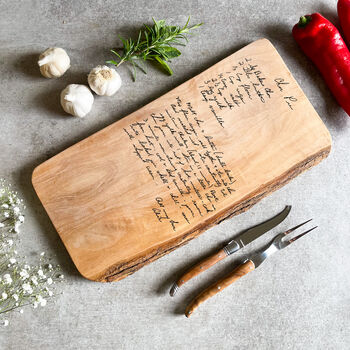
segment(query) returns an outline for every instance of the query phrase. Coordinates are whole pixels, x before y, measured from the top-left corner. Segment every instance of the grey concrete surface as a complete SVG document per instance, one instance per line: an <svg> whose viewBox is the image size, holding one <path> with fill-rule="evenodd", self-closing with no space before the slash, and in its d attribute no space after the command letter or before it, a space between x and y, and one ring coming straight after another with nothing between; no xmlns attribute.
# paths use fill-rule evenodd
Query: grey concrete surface
<svg viewBox="0 0 350 350"><path fill-rule="evenodd" d="M291 35L291 28L300 15L320 11L336 23L336 1L255 1L251 0L191 1L161 0L135 1L8 1L0 0L0 176L9 180L25 199L27 220L22 230L21 253L29 255L44 250L54 255L62 265L67 281L60 286L63 294L43 309L10 315L10 327L0 329L0 349L286 349L350 349L350 245L349 241L350 173L350 119L338 106L315 68L298 49ZM270 38L332 134L333 148L329 158L258 204L248 212L221 223L184 247L155 262L120 282L109 284L93 283L80 277L31 186L31 173L34 167L57 153L144 105L248 43L262 37ZM184 23L190 14L193 21L205 23L183 51L182 57L173 62L174 74L171 78L152 68L133 84L126 66L119 69L124 83L120 92L112 98L96 98L93 110L89 116L81 120L64 115L59 104L59 92L69 83L86 83L86 76L90 69L110 58L108 49L118 44L117 34L132 36L143 22L149 22L152 16L176 24ZM278 212L287 204L294 205L291 214L280 228L284 228L312 217L319 229L269 260L263 266L208 302L188 320L181 314L192 295L230 269L240 257L268 241L277 231L273 231L236 257L229 259L189 284L172 300L168 295L169 284L179 272L234 234ZM38 54L49 46L65 47L71 58L72 67L60 80L47 80L40 76L36 63Z"/></svg>

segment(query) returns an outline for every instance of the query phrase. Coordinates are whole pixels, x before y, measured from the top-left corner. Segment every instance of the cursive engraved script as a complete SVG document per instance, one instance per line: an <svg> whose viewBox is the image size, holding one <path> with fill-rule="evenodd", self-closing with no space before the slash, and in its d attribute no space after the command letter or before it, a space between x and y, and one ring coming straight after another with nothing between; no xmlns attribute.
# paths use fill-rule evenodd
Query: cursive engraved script
<svg viewBox="0 0 350 350"><path fill-rule="evenodd" d="M141 121L130 124L124 131L132 143L133 151L137 158L143 162L148 174L156 184L165 185L168 190L170 202L178 208L178 214L171 217L166 207L166 200L160 196L155 198L152 210L157 220L162 223L167 221L174 232L180 223L190 223L196 217L205 215L216 210L216 204L220 199L231 195L235 190L233 186L235 179L225 161L223 152L217 147L213 136L208 134L204 128L204 122L192 105L190 101L183 101L179 96L169 107L157 114L153 113Z"/></svg>

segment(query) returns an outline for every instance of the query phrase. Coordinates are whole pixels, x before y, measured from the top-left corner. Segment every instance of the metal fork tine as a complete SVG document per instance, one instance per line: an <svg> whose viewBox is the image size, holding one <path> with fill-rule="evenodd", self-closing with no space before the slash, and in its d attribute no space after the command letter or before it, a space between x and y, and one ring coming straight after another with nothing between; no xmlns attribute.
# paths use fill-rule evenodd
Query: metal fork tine
<svg viewBox="0 0 350 350"><path fill-rule="evenodd" d="M288 243L292 243L297 240L311 231L312 231L318 227L319 226L316 226L302 233L295 237L290 239L289 241L288 239Z"/></svg>
<svg viewBox="0 0 350 350"><path fill-rule="evenodd" d="M285 235L287 235L295 230L300 227L311 221L313 219L310 219L306 221L288 230L283 233Z"/></svg>

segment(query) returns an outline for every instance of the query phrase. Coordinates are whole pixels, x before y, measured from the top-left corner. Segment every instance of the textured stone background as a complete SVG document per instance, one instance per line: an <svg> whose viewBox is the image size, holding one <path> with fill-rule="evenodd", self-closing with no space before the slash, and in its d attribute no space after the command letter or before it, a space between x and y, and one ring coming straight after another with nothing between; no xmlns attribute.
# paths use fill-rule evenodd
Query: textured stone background
<svg viewBox="0 0 350 350"><path fill-rule="evenodd" d="M0 328L0 349L6 349L313 349L348 349L350 342L350 261L349 226L350 120L338 106L314 67L299 50L291 37L291 27L302 14L319 11L336 22L336 1L255 1L251 0L191 1L160 0L136 1L2 1L0 5L0 175L13 183L27 203L27 219L22 231L21 253L31 256L32 252L45 250L55 255L63 267L67 280L62 286L63 294L44 309L11 315L9 328ZM144 105L248 43L262 37L271 40L331 132L334 145L329 158L282 189L262 201L248 212L220 224L186 246L144 268L121 282L110 284L91 283L79 276L31 186L31 172L35 166L64 149ZM166 18L173 24L184 24L189 14L193 23L204 21L204 25L183 51L183 56L173 62L174 76L168 77L151 67L148 76L140 75L134 84L126 67L120 67L124 87L113 98L96 98L93 110L86 119L80 120L64 115L59 104L59 92L69 83L85 83L89 69L111 57L107 49L116 45L118 33L124 36L135 35L138 27L153 16L158 19ZM283 229L312 217L320 228L268 261L260 268L205 304L188 320L182 314L186 304L195 293L231 268L242 255L268 241L277 231L271 232L239 255L222 263L190 283L173 300L167 295L170 282L183 269L233 235L281 210L287 204L293 204L291 215L279 228ZM40 76L36 63L38 54L49 46L64 47L73 61L71 69L60 80L47 80Z"/></svg>

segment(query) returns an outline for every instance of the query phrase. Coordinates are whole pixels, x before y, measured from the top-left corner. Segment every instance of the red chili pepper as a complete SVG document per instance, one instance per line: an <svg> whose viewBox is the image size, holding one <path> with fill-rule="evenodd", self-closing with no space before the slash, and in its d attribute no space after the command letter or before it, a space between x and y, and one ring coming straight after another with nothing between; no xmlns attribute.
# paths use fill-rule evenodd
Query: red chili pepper
<svg viewBox="0 0 350 350"><path fill-rule="evenodd" d="M350 44L350 0L339 0L337 5L337 9L338 15L342 29L344 33L345 39L346 39L348 44Z"/></svg>
<svg viewBox="0 0 350 350"><path fill-rule="evenodd" d="M299 23L293 27L293 36L303 51L315 64L320 71L328 86L339 103L350 117L350 53L339 32L336 27L319 13L315 13L301 17Z"/></svg>

